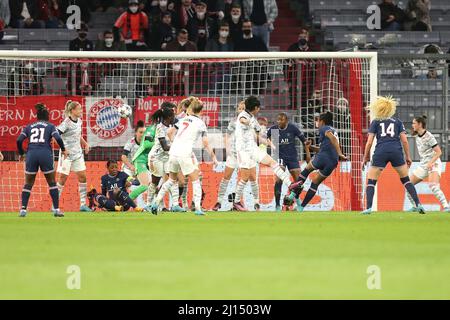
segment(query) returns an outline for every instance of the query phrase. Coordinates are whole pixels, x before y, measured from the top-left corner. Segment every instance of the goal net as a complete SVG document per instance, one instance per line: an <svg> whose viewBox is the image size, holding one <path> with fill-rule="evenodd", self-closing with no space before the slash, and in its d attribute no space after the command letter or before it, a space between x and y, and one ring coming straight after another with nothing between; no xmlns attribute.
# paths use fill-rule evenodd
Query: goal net
<svg viewBox="0 0 450 320"><path fill-rule="evenodd" d="M24 162L19 162L15 142L23 127L35 120L34 104L44 102L51 112L50 121L57 125L64 119L63 109L67 99L79 101L83 107L83 135L92 148L86 156L88 186L100 187L100 176L106 173L106 160L119 160L125 144L133 138L135 125L139 119L149 124L151 114L165 101L178 102L189 96L199 97L204 103L205 107L202 115L208 127L209 138L220 162L218 168L213 166L206 152L200 146L195 151L203 174L202 187L205 193L203 207L211 208L217 200L218 187L223 174L227 152L224 140L228 123L235 120L237 104L250 95L256 95L263 104L258 119L266 127L276 124L278 113L283 112L287 114L291 123L297 125L314 144L318 144L318 130L315 126L315 116L324 111L331 111L343 150L351 160L339 164L333 175L322 184L307 210L360 210L363 206L363 170L361 164L369 115L366 108L377 94L377 57L375 53L178 53L137 53L0 51L0 149L6 158L0 165L0 211L17 211L20 204L20 195L24 181ZM275 209L274 192L274 176L271 168L261 166L258 170L261 210ZM45 178L39 173L31 195L29 211L48 211L51 205ZM78 211L79 201L77 175L71 174L62 195L61 206L64 211ZM119 118L117 107L125 103L133 107L133 115L128 119ZM248 208L253 208L251 189L249 185L243 194ZM233 194L238 173L234 172L227 194ZM304 149L297 140L299 159L304 167ZM231 209L225 198L222 210ZM59 154L55 149L55 169Z"/></svg>

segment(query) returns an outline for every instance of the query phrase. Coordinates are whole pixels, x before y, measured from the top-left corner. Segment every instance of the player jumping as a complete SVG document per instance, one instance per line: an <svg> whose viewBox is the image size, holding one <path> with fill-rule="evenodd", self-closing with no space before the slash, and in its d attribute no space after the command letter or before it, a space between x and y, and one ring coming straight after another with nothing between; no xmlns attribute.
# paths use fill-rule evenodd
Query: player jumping
<svg viewBox="0 0 450 320"><path fill-rule="evenodd" d="M298 138L304 145L307 141L304 135L296 125L290 123L286 113L283 112L278 115L277 121L277 125L270 127L267 133L267 136L278 149L279 156L278 161L281 166L288 169L295 182L298 180L300 173L300 168L297 151L295 145L295 138ZM274 189L276 208L277 211L281 211L281 194L283 182L279 179L277 179ZM301 202L299 198L296 198L297 204L297 208L301 208Z"/></svg>
<svg viewBox="0 0 450 320"><path fill-rule="evenodd" d="M396 111L397 102L391 97L378 97L375 103L371 105L371 109L374 119L370 126L368 140L365 148L364 159L364 164L370 161L370 151L376 136L377 141L368 174L368 179L366 191L367 209L362 212L362 214L370 214L372 210L373 199L375 191L375 187L378 179L386 165L390 162L399 175L400 179L406 190L414 201L415 207L419 213L424 214L425 211L419 200L416 190L408 175L408 168L412 163L410 155L409 146L404 125L399 119L393 117Z"/></svg>
<svg viewBox="0 0 450 320"><path fill-rule="evenodd" d="M59 195L55 177L53 154L51 146L52 137L55 139L60 147L62 155L67 159L68 153L65 149L64 143L55 126L49 122L49 112L44 104L36 104L37 116L37 121L27 126L18 137L17 142L18 152L22 160L24 155L23 143L25 139L29 139L28 149L26 154L25 177L25 183L22 191L21 200L22 204L19 216L24 218L27 213L27 208L32 189L39 169L43 172L49 186L50 195L52 199L53 207L53 213L55 217L63 217L64 215L59 208Z"/></svg>
<svg viewBox="0 0 450 320"><path fill-rule="evenodd" d="M302 212L306 206L313 198L317 192L319 186L325 179L331 175L333 171L337 168L339 160L348 160L346 156L342 153L339 142L337 131L332 127L333 123L333 116L331 112L327 112L320 114L316 121L316 125L319 129L319 147L307 145L307 148L316 153L312 160L307 165L305 169L301 172L297 182L292 184L289 188L291 192L286 200L291 201L300 194L304 183L311 172L318 169L318 174L313 178L311 180L311 184L300 206L297 207L297 211Z"/></svg>
<svg viewBox="0 0 450 320"><path fill-rule="evenodd" d="M60 153L57 170L59 174L58 184L59 196L61 196L64 186L70 173L74 171L78 178L78 182L80 202L80 212L89 212L93 211L86 205L87 188L86 169L83 152L83 147L86 154L89 152L89 146L82 136L82 107L79 102L68 100L65 106L64 113L66 117L63 121L57 128L69 153L69 157L63 158Z"/></svg>
<svg viewBox="0 0 450 320"><path fill-rule="evenodd" d="M128 180L129 176L124 172L118 170L118 163L114 160L107 161L108 174L103 175L101 178L101 185L102 193L98 195L96 189L91 189L88 194L90 208L94 209L97 202L97 206L108 211L128 211L131 207L136 211L142 211L142 208L138 207L135 203L129 196L127 189L131 184Z"/></svg>
<svg viewBox="0 0 450 320"><path fill-rule="evenodd" d="M276 176L288 186L291 184L289 172L282 169L278 163L262 149L258 148L257 141L259 138L260 127L255 117L260 110L261 105L259 100L254 96L250 96L245 101L245 110L240 113L237 117L235 134L237 155L238 163L241 176L236 189L236 196L233 207L237 211L247 211L241 201L245 185L250 180L255 203L255 210L259 210L259 189L254 172L256 173L256 167L257 163L269 166L273 169Z"/></svg>
<svg viewBox="0 0 450 320"><path fill-rule="evenodd" d="M430 189L441 204L444 212L450 212L450 208L445 196L440 187L440 183L442 164L440 158L442 154L441 148L438 144L436 139L432 133L426 129L426 120L427 118L424 114L423 116L414 118L412 124L413 134L416 138L416 142L421 161L419 166L410 177L411 182L414 186L428 177L428 180L430 184ZM415 203L408 193L407 196L411 203ZM415 211L418 209L414 206L410 211Z"/></svg>
<svg viewBox="0 0 450 320"><path fill-rule="evenodd" d="M210 148L207 136L207 129L205 123L199 117L203 108L202 102L196 98L192 98L189 107L188 115L182 119L175 125L178 130L169 152L169 178L162 186L156 198L151 207L152 213L156 214L160 203L168 190L173 190L172 198L178 198L178 188L177 186L178 174L181 170L183 176L189 176L192 182L193 188L193 196L195 207L195 215L204 215L201 206L202 189L199 179L199 171L193 159L193 147L198 138L202 136L203 145L212 158L214 163L217 164L217 160L212 149Z"/></svg>

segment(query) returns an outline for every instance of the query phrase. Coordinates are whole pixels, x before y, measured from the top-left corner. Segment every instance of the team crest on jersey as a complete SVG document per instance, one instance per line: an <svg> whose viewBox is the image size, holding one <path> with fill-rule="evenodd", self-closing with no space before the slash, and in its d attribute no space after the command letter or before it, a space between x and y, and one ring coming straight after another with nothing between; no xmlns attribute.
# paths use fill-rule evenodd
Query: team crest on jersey
<svg viewBox="0 0 450 320"><path fill-rule="evenodd" d="M117 111L118 107L122 105L123 101L121 99L107 98L98 101L94 103L91 107L88 115L88 119L90 126L91 131L97 136L102 139L112 139L122 135L127 130L128 124L128 119L120 117L119 113Z"/></svg>

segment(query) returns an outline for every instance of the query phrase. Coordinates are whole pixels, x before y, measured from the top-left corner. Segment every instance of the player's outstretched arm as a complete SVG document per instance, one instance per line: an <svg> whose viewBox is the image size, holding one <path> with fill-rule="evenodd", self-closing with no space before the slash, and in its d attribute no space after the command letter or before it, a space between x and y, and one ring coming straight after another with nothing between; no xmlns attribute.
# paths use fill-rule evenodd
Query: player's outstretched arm
<svg viewBox="0 0 450 320"><path fill-rule="evenodd" d="M204 148L205 148L212 159L214 163L214 165L218 165L218 162L215 154L213 150L209 144L209 142L207 136L205 136L207 135L203 136L202 140Z"/></svg>
<svg viewBox="0 0 450 320"><path fill-rule="evenodd" d="M410 166L412 163L409 146L408 140L405 132L401 132L403 133L400 133L400 138L401 142L405 155L407 165Z"/></svg>
<svg viewBox="0 0 450 320"><path fill-rule="evenodd" d="M55 130L52 134L53 137L59 146L64 156L64 158L67 158L69 154L65 147L64 143L58 131L59 130Z"/></svg>
<svg viewBox="0 0 450 320"><path fill-rule="evenodd" d="M337 152L340 159L343 160L348 160L348 159L342 152L338 140L331 131L327 131L326 135L329 139L331 143Z"/></svg>
<svg viewBox="0 0 450 320"><path fill-rule="evenodd" d="M370 161L370 151L372 147L374 140L374 134L369 133L367 142L365 148L363 161L363 165Z"/></svg>

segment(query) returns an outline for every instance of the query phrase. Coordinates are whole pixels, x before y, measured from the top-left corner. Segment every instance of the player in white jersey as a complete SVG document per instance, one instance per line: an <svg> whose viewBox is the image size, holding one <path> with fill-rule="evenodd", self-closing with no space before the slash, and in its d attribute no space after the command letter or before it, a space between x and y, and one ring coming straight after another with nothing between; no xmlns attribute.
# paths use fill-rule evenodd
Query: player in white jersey
<svg viewBox="0 0 450 320"><path fill-rule="evenodd" d="M175 119L174 109L168 105L164 106L153 115L153 122L156 124L155 143L149 155L149 167L152 174L152 182L149 188L149 192L148 203L150 204L153 200L157 187L161 180L164 182L167 180L169 172L169 167L168 163L169 159L169 153L171 142L169 138L169 132L176 130L173 126ZM171 195L172 206L171 210L174 212L181 212L185 211L178 205L179 195L178 185L174 185L170 191ZM173 190L176 186L177 190Z"/></svg>
<svg viewBox="0 0 450 320"><path fill-rule="evenodd" d="M450 208L447 200L444 194L440 188L440 182L442 167L442 163L440 159L442 152L433 134L426 129L426 116L413 118L412 127L420 157L420 165L414 171L410 178L411 183L414 185L419 183L426 178L428 178L431 190L436 197L440 202L445 212L450 212ZM408 193L407 194L410 201L413 202ZM414 206L410 211L416 211Z"/></svg>
<svg viewBox="0 0 450 320"><path fill-rule="evenodd" d="M241 176L236 189L236 196L233 208L239 211L244 211L246 210L241 201L245 185L250 179L252 186L252 192L255 199L255 210L259 210L259 203L257 202L259 198L259 191L258 184L256 180L256 167L257 163L269 166L273 169L276 176L288 186L291 184L289 171L284 171L275 160L258 146L257 139L259 142L260 136L259 134L261 129L259 124L255 117L260 110L260 102L256 97L252 96L245 99L245 110L240 113L236 122L236 128L235 132L237 156Z"/></svg>
<svg viewBox="0 0 450 320"><path fill-rule="evenodd" d="M199 171L192 157L194 145L198 138L202 137L203 146L208 152L212 158L215 164L217 164L217 160L212 149L210 147L208 142L206 125L200 117L203 106L202 102L196 98L193 98L189 105L188 115L182 119L175 125L178 129L177 133L175 137L169 152L169 178L162 186L154 202L151 207L152 213L156 214L160 203L168 189L176 193L178 189L177 182L180 170L184 176L189 176L192 182L193 188L193 195L195 206L195 215L204 215L201 206L202 189L199 179ZM175 194L171 197L177 198Z"/></svg>
<svg viewBox="0 0 450 320"><path fill-rule="evenodd" d="M66 117L63 121L57 128L64 142L66 149L69 153L69 157L64 158L60 152L57 171L59 173L58 186L59 193L61 197L63 188L71 171L76 173L78 179L79 185L80 207L80 211L85 212L89 212L93 211L86 205L87 188L86 167L84 159L83 148L86 155L89 151L89 146L82 136L82 108L81 104L75 101L68 100L65 106L64 112Z"/></svg>
<svg viewBox="0 0 450 320"><path fill-rule="evenodd" d="M145 127L144 122L140 120L137 124L135 128L135 134L133 138L125 144L121 157L122 163L122 171L126 173L130 177L136 176L136 170L133 164L132 165L132 160L136 152L139 148L145 132ZM142 195L140 195L134 200L139 208L145 208L145 202ZM138 185L132 184L130 188L132 191L136 189Z"/></svg>
<svg viewBox="0 0 450 320"><path fill-rule="evenodd" d="M225 144L227 153L225 166L224 175L220 183L219 188L217 201L215 205L212 210L217 212L221 207L221 203L224 197L234 170L238 168L237 156L235 136L236 122L237 117L235 117L245 110L245 101L241 101L238 105L236 110L237 114L229 123L227 128L227 132L225 136Z"/></svg>

